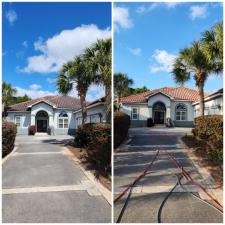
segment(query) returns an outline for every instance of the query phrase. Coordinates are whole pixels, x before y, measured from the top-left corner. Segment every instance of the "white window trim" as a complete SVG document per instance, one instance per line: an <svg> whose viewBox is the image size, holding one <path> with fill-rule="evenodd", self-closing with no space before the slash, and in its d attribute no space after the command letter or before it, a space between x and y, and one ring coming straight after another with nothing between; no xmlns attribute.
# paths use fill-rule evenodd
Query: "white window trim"
<svg viewBox="0 0 225 225"><path fill-rule="evenodd" d="M20 122L20 126L16 126L19 128L22 128L21 124L22 126L22 117L20 115L16 115L18 116L15 116L14 121L16 125L16 119L19 118Z"/></svg>
<svg viewBox="0 0 225 225"><path fill-rule="evenodd" d="M60 117L59 115L58 119L57 123L58 122L58 124L57 124L59 129L69 129L69 117L67 112L66 115L67 113L67 117ZM62 120L62 123L61 123L59 123L59 119L60 120ZM61 128L59 125L60 124L61 125L62 124L62 126ZM65 123L65 120L67 120L67 123ZM67 124L67 127L65 127L65 124Z"/></svg>
<svg viewBox="0 0 225 225"><path fill-rule="evenodd" d="M187 121L188 113L187 107L186 104L180 103L178 103L175 108L175 119L176 121ZM178 112L177 108L179 105L184 105L184 106L186 110L180 110ZM182 117L182 113L180 112L185 112L185 119L183 120ZM177 113L179 112L179 119L177 119L177 115L178 117Z"/></svg>
<svg viewBox="0 0 225 225"><path fill-rule="evenodd" d="M139 116L138 107L132 107L131 110L132 120L139 120ZM137 118L133 118L133 109L136 109L137 110L137 114L136 112L137 115Z"/></svg>

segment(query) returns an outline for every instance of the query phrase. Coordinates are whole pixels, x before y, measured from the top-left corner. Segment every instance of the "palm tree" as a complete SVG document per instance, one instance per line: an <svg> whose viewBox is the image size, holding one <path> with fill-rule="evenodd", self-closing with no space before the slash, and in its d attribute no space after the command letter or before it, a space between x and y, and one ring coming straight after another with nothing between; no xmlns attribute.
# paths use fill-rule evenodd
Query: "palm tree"
<svg viewBox="0 0 225 225"><path fill-rule="evenodd" d="M84 56L87 60L89 63L89 69L92 68L92 71L95 76L95 83L97 84L104 85L105 89L106 105L106 120L109 124L111 120L111 64L112 66L111 57L112 53L111 46L111 39L106 39L102 40L98 40L93 46L93 47L86 50Z"/></svg>
<svg viewBox="0 0 225 225"><path fill-rule="evenodd" d="M118 103L120 104L121 97L122 97L126 94L129 89L129 86L133 84L133 80L128 78L127 74L119 73L115 73L114 76L114 84L115 94L117 95Z"/></svg>
<svg viewBox="0 0 225 225"><path fill-rule="evenodd" d="M201 41L205 52L208 58L208 60L212 62L213 64L213 71L211 72L220 73L221 73L223 69L223 22L218 22L213 28L202 33L202 36Z"/></svg>
<svg viewBox="0 0 225 225"><path fill-rule="evenodd" d="M5 107L9 106L12 102L14 96L17 92L17 90L16 89L12 87L10 83L3 82L2 85L2 103L3 103Z"/></svg>
<svg viewBox="0 0 225 225"><path fill-rule="evenodd" d="M81 57L76 57L74 60L64 64L62 70L59 72L56 83L57 83L59 93L66 94L73 90L74 86L75 87L77 91L80 98L81 109L82 113L82 124L85 124L87 117L86 100L86 96L88 89L93 81L93 74L88 71L86 61Z"/></svg>
<svg viewBox="0 0 225 225"><path fill-rule="evenodd" d="M204 117L204 85L206 80L211 73L212 71L212 65L204 51L204 50L201 43L199 42L194 42L191 46L190 48L184 48L186 49L180 51L177 57L173 66L172 73L176 82L182 84L182 85L191 78L192 74L196 84L198 88L199 97L200 103L200 115Z"/></svg>

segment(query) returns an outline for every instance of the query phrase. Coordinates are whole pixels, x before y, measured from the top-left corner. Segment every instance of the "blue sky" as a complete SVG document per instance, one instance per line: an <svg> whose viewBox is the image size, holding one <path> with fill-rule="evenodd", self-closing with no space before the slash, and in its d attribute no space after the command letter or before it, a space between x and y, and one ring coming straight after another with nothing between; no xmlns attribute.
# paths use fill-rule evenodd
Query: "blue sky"
<svg viewBox="0 0 225 225"><path fill-rule="evenodd" d="M178 3L138 3L114 3L114 72L118 72L127 73L129 77L134 80L134 87L140 87L144 85L151 89L167 86L176 86L170 73L172 63L179 50L184 48L200 37L201 32L212 27L217 22L223 20L223 12L222 3ZM217 90L223 86L223 77L213 76L208 79L205 86L205 91L210 92ZM192 79L184 85L195 88L195 84Z"/></svg>
<svg viewBox="0 0 225 225"><path fill-rule="evenodd" d="M111 3L42 3L3 3L3 11L2 15L3 25L3 80L10 83L17 88L19 95L27 94L33 98L51 94L57 94L55 82L56 75L63 63L82 53L84 49L92 44L98 39L111 37ZM92 86L87 96L87 100L93 100L104 95L103 87Z"/></svg>

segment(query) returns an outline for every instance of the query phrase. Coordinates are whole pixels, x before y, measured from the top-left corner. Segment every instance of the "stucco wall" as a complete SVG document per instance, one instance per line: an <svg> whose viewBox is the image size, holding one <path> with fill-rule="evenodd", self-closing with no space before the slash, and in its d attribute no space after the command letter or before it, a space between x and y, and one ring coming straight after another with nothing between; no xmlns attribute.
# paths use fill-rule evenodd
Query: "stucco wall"
<svg viewBox="0 0 225 225"><path fill-rule="evenodd" d="M219 97L209 100L205 102L205 115L223 115L223 98L224 97L220 96ZM194 117L200 116L199 111L200 113L199 108L200 108L199 104L198 104L194 106ZM221 108L220 110L218 106L221 106Z"/></svg>
<svg viewBox="0 0 225 225"><path fill-rule="evenodd" d="M102 117L102 122L106 122L106 117L105 106L103 105L98 105L91 108L88 108L87 111L87 123L90 123L90 115L92 115L96 114L101 113ZM75 128L77 129L77 127L81 124L82 120L82 115L81 111L74 113L74 119L75 117L76 124ZM100 116L96 115L96 122L101 122L98 119L99 117ZM92 123L95 121L91 121Z"/></svg>
<svg viewBox="0 0 225 225"><path fill-rule="evenodd" d="M138 103L130 104L122 104L120 111L125 113L131 116L132 108L138 108L139 117L138 120L132 120L132 117L131 120L131 126L134 127L143 126L147 126L147 118L153 118L152 111L153 107L155 103L160 102L164 103L166 107L166 118L171 118L174 123L175 126L189 126L187 127L193 126L194 112L192 104L192 102L188 101L174 101L162 94L160 93L153 96L149 97L148 102L145 104L136 104ZM175 109L178 103L186 104L185 105L187 109L187 119L184 121L176 121L175 114Z"/></svg>
<svg viewBox="0 0 225 225"><path fill-rule="evenodd" d="M54 126L53 117L54 114L53 107L47 104L48 103L41 102L37 104L33 106L32 105L31 112L31 125L35 125L36 121L35 120L36 115L38 112L43 110L44 111L48 113L49 119L49 124L47 125L52 126Z"/></svg>
<svg viewBox="0 0 225 225"><path fill-rule="evenodd" d="M31 119L30 112L8 112L8 116L6 118L7 121L10 121L15 123L15 116L20 116L21 118L21 127L18 127L17 130L18 135L24 134L28 134L28 127L29 127L31 123Z"/></svg>
<svg viewBox="0 0 225 225"><path fill-rule="evenodd" d="M176 120L175 109L176 111L176 106L179 104L184 104L186 106L187 110L187 120L185 121L193 121L194 119L194 109L192 105L192 102L186 101L172 101L171 104L171 118L174 122Z"/></svg>

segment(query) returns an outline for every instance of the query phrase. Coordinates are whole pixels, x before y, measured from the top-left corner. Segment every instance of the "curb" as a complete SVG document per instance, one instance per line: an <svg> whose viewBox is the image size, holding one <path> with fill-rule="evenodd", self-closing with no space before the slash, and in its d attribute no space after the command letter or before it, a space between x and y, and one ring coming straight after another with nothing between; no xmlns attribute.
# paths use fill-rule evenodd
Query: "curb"
<svg viewBox="0 0 225 225"><path fill-rule="evenodd" d="M12 155L13 155L16 150L17 150L18 146L15 145L12 151L6 156L2 159L2 166L6 160L7 161Z"/></svg>
<svg viewBox="0 0 225 225"><path fill-rule="evenodd" d="M182 140L180 137L180 141L184 147L183 151L187 154L189 158L197 169L205 181L206 180L210 181L215 184L215 182L214 178L213 178L208 170L200 165L197 157L194 155L193 150L186 145ZM223 190L220 188L218 188L215 192L215 188L213 188L211 184L206 184L209 185L210 192L213 194L214 198L215 198L221 203L219 204L223 204ZM206 195L201 192L199 192L199 194L202 199L206 199L209 200L209 199ZM190 151L187 150L189 149Z"/></svg>
<svg viewBox="0 0 225 225"><path fill-rule="evenodd" d="M74 161L90 181L92 181L95 186L102 195L107 201L111 206L112 204L112 196L111 192L100 183L91 172L87 171L82 167L81 162L81 161L72 154L68 148L64 146L63 148L66 154L67 155Z"/></svg>

